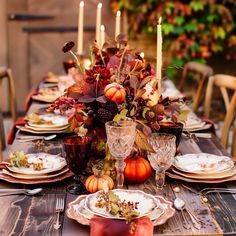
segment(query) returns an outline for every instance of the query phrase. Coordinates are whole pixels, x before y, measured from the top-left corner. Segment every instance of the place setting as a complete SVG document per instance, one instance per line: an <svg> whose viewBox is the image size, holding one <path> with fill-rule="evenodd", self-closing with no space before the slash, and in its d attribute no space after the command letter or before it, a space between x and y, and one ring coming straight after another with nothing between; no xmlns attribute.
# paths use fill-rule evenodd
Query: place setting
<svg viewBox="0 0 236 236"><path fill-rule="evenodd" d="M95 216L98 216L103 218L121 220L130 222L132 219L136 219L144 217L148 217L155 226L163 224L170 218L174 215L175 211L173 207L172 208L172 203L161 196L155 197L142 191L138 190L130 190L116 189L114 190L109 190L108 192L100 191L93 194L87 195L81 195L75 200L69 203L67 212L67 216L81 224L85 225L89 225L90 220ZM109 212L105 209L109 206L110 203L111 211ZM109 199L106 203L106 194L110 200ZM114 209L111 209L113 205ZM130 209L123 209L128 208Z"/></svg>
<svg viewBox="0 0 236 236"><path fill-rule="evenodd" d="M65 159L59 155L54 155L47 153L25 153L22 151L16 151L9 154L9 158L1 163L0 164L1 169L0 174L0 179L9 182L13 183L28 184L34 184L56 182L70 177L74 175L68 168Z"/></svg>
<svg viewBox="0 0 236 236"><path fill-rule="evenodd" d="M46 114L30 114L25 117L26 122L24 126L17 126L17 128L21 131L36 134L47 134L64 133L68 130L69 124L66 116L58 115L52 113L48 113Z"/></svg>
<svg viewBox="0 0 236 236"><path fill-rule="evenodd" d="M211 183L220 183L225 182L232 181L236 179L236 170L235 163L231 157L225 156L221 156L205 153L199 153L197 154L188 154L176 156L172 166L171 166L170 170L166 173L169 177L183 180L188 182Z"/></svg>
<svg viewBox="0 0 236 236"><path fill-rule="evenodd" d="M53 103L56 99L63 95L64 94L57 89L48 88L46 89L40 89L37 93L37 94L32 96L32 99L36 101L49 103Z"/></svg>

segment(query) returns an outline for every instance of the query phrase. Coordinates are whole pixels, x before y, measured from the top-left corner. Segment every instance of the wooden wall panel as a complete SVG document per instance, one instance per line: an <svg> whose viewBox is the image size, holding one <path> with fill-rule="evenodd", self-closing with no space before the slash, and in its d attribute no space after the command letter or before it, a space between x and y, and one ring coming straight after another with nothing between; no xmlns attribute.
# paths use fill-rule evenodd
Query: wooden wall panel
<svg viewBox="0 0 236 236"><path fill-rule="evenodd" d="M63 69L62 64L63 60L68 59L68 56L62 53L61 49L64 43L69 40L72 40L76 42L77 34L76 32L63 32L65 33L51 32L31 33L23 31L25 28L60 27L77 27L77 19L79 0L10 0L7 3L7 13L27 13L35 15L47 15L54 16L54 19L29 21L8 21L8 27L9 45L8 49L9 61L9 66L13 69L13 73L17 90L18 110L23 110L24 103L26 95L31 89L36 87L40 79L50 71L57 73L63 73ZM114 28L115 16L111 13L109 1L103 0L102 23L105 24L107 34L113 37L114 33ZM95 27L96 13L96 6L101 1L95 0L85 0L85 18L84 22L85 26L91 26ZM95 36L95 32L85 33L84 44L85 52L88 53L88 44L94 41Z"/></svg>
<svg viewBox="0 0 236 236"><path fill-rule="evenodd" d="M0 3L0 36L1 34L0 41L0 66L7 66L7 24L5 16L6 16L6 0L1 0ZM7 87L6 83L3 82L0 87L0 106L3 112L4 111L8 110L8 105L6 99L5 99L7 96L6 90L7 92Z"/></svg>

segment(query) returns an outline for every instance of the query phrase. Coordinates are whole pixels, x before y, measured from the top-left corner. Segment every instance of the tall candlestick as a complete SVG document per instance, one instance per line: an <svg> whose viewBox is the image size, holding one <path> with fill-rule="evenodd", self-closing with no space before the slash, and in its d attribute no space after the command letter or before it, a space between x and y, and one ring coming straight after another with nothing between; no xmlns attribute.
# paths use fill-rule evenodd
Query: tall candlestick
<svg viewBox="0 0 236 236"><path fill-rule="evenodd" d="M158 91L160 95L161 84L162 72L162 37L161 24L162 18L160 17L158 21L157 30L157 53L156 70L156 77L158 81Z"/></svg>
<svg viewBox="0 0 236 236"><path fill-rule="evenodd" d="M105 42L105 26L103 25L101 25L100 32L100 47L102 47Z"/></svg>
<svg viewBox="0 0 236 236"><path fill-rule="evenodd" d="M120 34L120 24L121 12L119 11L118 10L116 14L116 18L115 33L115 37Z"/></svg>
<svg viewBox="0 0 236 236"><path fill-rule="evenodd" d="M77 53L78 55L82 55L83 53L83 35L84 19L84 1L81 1L80 4L79 8L78 23L78 29L77 46Z"/></svg>
<svg viewBox="0 0 236 236"><path fill-rule="evenodd" d="M98 45L100 46L100 40L101 36L100 38L101 21L101 17L102 3L100 3L97 5L97 9L96 22L96 40Z"/></svg>

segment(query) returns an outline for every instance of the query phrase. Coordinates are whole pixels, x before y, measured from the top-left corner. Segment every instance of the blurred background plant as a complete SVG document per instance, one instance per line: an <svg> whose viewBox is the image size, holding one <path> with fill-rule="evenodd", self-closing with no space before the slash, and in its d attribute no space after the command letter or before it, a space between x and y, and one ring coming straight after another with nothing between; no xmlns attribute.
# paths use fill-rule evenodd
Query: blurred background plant
<svg viewBox="0 0 236 236"><path fill-rule="evenodd" d="M129 33L130 38L135 38L142 34L149 36L156 35L156 27L159 17L162 16L163 46L163 53L168 52L171 62L166 70L166 75L172 78L176 72L176 67L182 67L184 63L191 60L206 63L208 59L219 53L224 55L226 60L236 61L236 0L159 0L149 0L145 1L139 0L111 0L111 5L114 12L119 9L125 11L128 17Z"/></svg>

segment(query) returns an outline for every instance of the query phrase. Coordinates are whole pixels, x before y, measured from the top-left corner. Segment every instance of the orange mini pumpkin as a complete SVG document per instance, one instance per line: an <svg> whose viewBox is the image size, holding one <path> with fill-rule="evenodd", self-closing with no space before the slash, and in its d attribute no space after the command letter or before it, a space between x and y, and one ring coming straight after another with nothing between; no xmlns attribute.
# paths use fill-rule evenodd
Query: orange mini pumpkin
<svg viewBox="0 0 236 236"><path fill-rule="evenodd" d="M126 166L124 172L125 181L128 183L133 184L137 184L144 183L151 175L152 170L150 165L148 161L144 158L140 156L137 156L133 157L129 157L125 159Z"/></svg>
<svg viewBox="0 0 236 236"><path fill-rule="evenodd" d="M107 182L107 184L110 191L113 188L114 184L112 178L107 175L101 175L101 171L94 171L94 175L89 176L86 181L85 184L86 189L91 193L93 193L100 190L103 190L104 187L104 183Z"/></svg>
<svg viewBox="0 0 236 236"><path fill-rule="evenodd" d="M126 94L125 88L121 85L115 82L110 84L109 84L105 87L104 92L105 97L109 100L117 103L121 103L125 100Z"/></svg>

